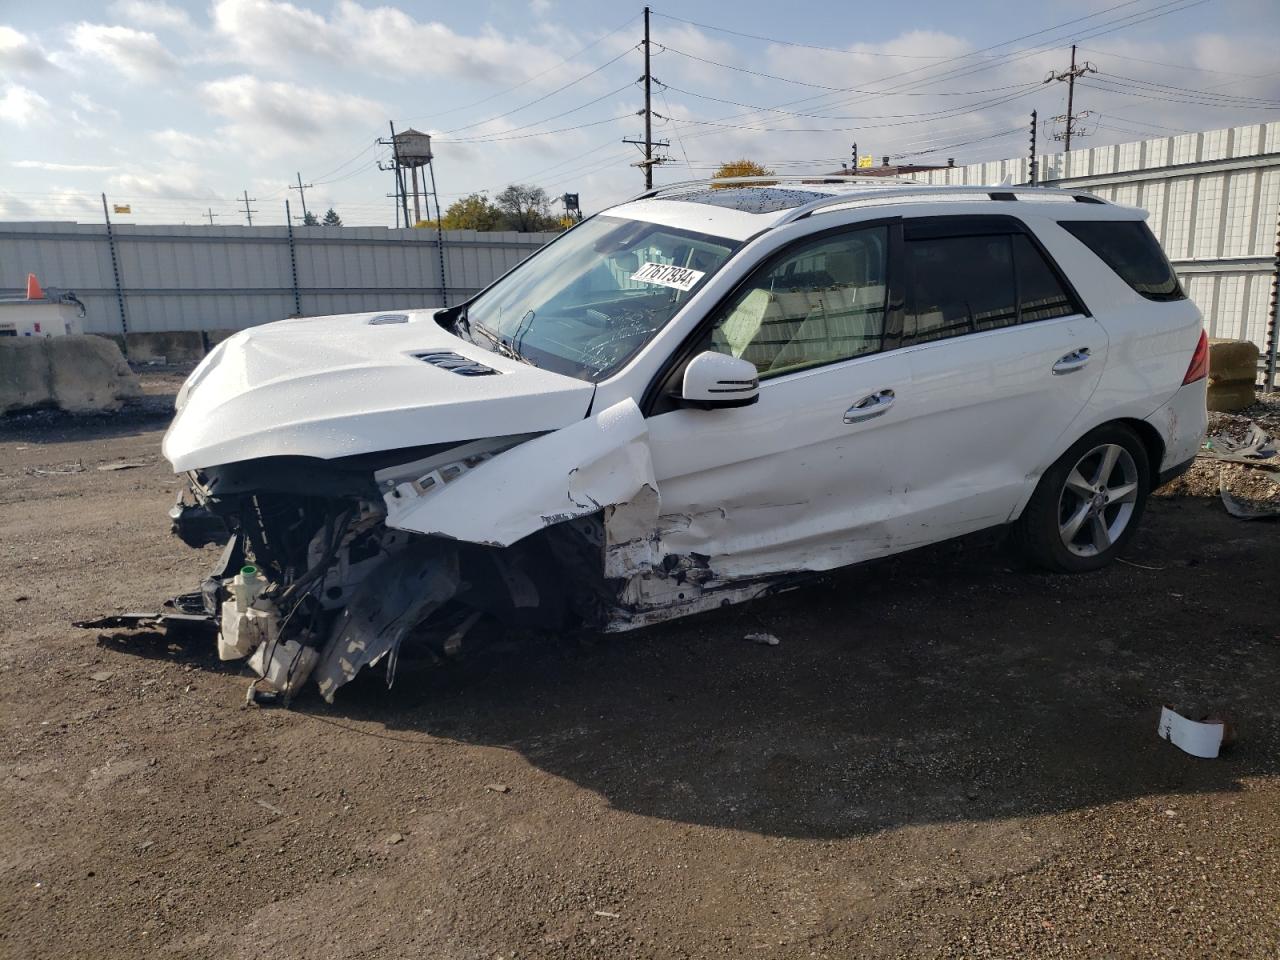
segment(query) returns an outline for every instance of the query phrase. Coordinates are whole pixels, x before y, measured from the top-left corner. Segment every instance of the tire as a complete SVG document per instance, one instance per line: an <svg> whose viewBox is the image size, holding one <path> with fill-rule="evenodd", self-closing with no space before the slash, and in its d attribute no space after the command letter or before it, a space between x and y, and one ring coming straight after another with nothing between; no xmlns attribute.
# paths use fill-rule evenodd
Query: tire
<svg viewBox="0 0 1280 960"><path fill-rule="evenodd" d="M1113 560L1124 548L1138 527L1151 486L1151 468L1147 451L1137 433L1120 423L1102 425L1079 440L1045 472L1015 527L1016 540L1035 564L1055 572L1076 573L1099 569Z"/></svg>

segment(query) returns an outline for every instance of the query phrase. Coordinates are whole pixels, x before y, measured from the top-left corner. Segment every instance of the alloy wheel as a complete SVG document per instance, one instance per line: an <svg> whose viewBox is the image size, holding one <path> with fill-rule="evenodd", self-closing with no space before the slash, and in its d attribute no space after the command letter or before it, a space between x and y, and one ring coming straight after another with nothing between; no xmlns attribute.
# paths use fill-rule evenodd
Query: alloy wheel
<svg viewBox="0 0 1280 960"><path fill-rule="evenodd" d="M1132 519L1139 490L1138 470L1132 454L1121 444L1104 443L1090 450L1082 456L1068 474L1059 498L1059 531L1063 543L1071 553L1081 557L1092 557L1104 552L1122 536Z"/></svg>

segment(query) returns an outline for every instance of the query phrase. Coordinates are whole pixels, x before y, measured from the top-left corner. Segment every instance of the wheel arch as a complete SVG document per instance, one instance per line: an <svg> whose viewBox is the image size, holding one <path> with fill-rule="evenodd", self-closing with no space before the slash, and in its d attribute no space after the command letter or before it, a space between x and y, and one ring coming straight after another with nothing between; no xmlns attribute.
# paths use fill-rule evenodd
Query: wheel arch
<svg viewBox="0 0 1280 960"><path fill-rule="evenodd" d="M1133 417L1120 417L1095 424L1081 434L1072 436L1071 440L1055 451L1052 457L1034 477L1036 482L1028 487L1019 503L1010 514L1006 522L1011 523L1019 519L1029 503L1046 471L1080 440L1098 429L1111 425L1121 425L1133 431L1138 437L1148 457L1152 490L1157 484L1156 479L1160 473L1165 450L1165 441L1157 429L1149 422Z"/></svg>

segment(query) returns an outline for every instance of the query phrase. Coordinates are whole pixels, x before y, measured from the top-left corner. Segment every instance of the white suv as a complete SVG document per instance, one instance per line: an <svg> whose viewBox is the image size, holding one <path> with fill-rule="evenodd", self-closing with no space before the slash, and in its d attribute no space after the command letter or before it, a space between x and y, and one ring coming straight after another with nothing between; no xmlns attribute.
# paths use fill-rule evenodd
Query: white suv
<svg viewBox="0 0 1280 960"><path fill-rule="evenodd" d="M224 525L232 539L203 596L209 615L220 616L224 657L256 652L253 666L290 694L313 671L326 698L363 666L397 652L404 637L457 639L483 613L514 623L623 630L758 596L814 573L1009 524L1035 560L1056 571L1092 570L1115 557L1133 533L1149 492L1191 464L1204 430L1207 345L1200 318L1138 211L1071 191L773 179L769 183L691 183L657 190L581 223L459 307L283 321L241 332L214 349L182 389L163 452L190 479L195 501L173 511L178 535L200 545Z"/></svg>

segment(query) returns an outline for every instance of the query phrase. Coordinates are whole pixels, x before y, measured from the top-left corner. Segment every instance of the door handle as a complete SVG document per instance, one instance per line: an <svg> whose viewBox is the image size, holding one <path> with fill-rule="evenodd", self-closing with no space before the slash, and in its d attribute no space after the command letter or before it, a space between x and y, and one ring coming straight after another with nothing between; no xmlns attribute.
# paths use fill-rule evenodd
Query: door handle
<svg viewBox="0 0 1280 960"><path fill-rule="evenodd" d="M1053 374L1058 375L1071 373L1084 368L1091 359L1091 353L1089 347L1083 347L1060 358L1052 367Z"/></svg>
<svg viewBox="0 0 1280 960"><path fill-rule="evenodd" d="M868 420L883 415L892 407L895 401L895 392L891 389L884 389L861 399L845 411L843 419L846 424L850 424Z"/></svg>

